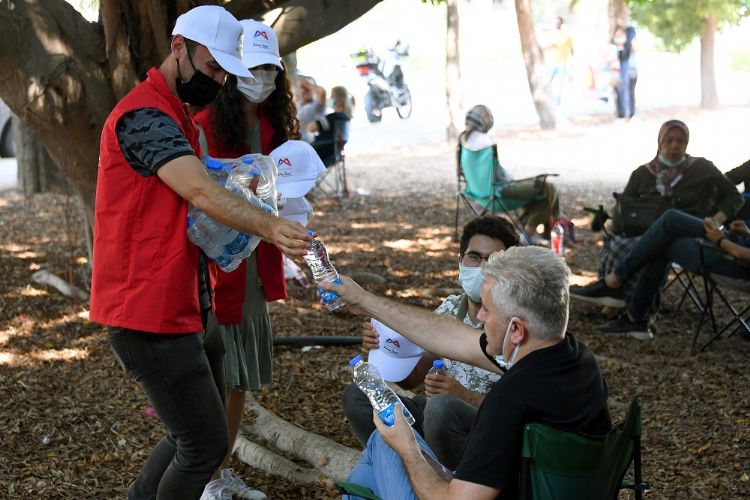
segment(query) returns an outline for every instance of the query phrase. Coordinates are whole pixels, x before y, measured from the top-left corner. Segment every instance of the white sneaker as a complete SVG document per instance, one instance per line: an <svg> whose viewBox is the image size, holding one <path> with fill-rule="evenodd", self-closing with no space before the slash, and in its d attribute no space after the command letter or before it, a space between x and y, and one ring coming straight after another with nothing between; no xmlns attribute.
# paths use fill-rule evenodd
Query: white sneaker
<svg viewBox="0 0 750 500"><path fill-rule="evenodd" d="M206 486L199 500L232 500L232 491L229 490L226 485L224 479L217 479L209 482Z"/></svg>
<svg viewBox="0 0 750 500"><path fill-rule="evenodd" d="M263 493L248 486L238 477L234 474L233 469L221 469L221 479L217 480L223 482L223 486L230 492L244 499L255 500L262 500L267 499L267 496Z"/></svg>

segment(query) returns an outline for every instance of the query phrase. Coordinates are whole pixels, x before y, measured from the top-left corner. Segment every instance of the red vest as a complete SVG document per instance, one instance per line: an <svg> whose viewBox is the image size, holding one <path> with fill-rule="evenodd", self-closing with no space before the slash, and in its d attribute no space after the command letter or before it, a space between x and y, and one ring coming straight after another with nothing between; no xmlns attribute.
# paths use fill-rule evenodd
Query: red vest
<svg viewBox="0 0 750 500"><path fill-rule="evenodd" d="M240 324L242 317L242 307L245 296L246 261L243 261L237 269L229 273L222 272L213 262L209 260L209 269L211 277L211 284L214 292L212 304L218 323L223 324ZM287 292L284 274L282 253L275 245L261 241L257 249L257 270L267 302L287 298ZM213 127L214 123L212 108L206 108L195 115L194 119L204 130L209 155L218 158L235 158L251 152L248 147L238 151L230 149L226 144L215 140ZM266 114L261 111L260 116L261 146L262 153L267 155L279 144L273 144L273 128Z"/></svg>
<svg viewBox="0 0 750 500"><path fill-rule="evenodd" d="M198 297L198 277L199 257L198 248L188 240L186 229L188 203L170 188L156 175L145 177L137 173L124 157L118 142L115 127L124 113L141 108L156 108L172 117L200 158L201 154L197 131L184 104L173 94L157 68L151 68L145 81L139 84L116 105L104 125L101 137L94 225L93 270L90 309L90 320L107 325L155 333L188 333L201 331L202 327Z"/></svg>

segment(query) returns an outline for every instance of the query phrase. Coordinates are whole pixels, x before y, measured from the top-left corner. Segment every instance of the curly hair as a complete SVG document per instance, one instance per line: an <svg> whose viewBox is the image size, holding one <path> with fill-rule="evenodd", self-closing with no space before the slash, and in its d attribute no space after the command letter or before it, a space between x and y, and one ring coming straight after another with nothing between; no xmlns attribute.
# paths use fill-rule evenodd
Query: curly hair
<svg viewBox="0 0 750 500"><path fill-rule="evenodd" d="M237 87L237 77L233 75L228 75L225 85L215 100L209 105L211 116L215 120L214 135L213 139L229 148L239 150L246 149L247 128L242 109L242 101L244 97ZM300 138L300 127L296 107L292 98L291 87L285 71L278 71L275 81L276 88L267 99L259 104L259 111L268 117L274 131L271 143L274 147L288 140Z"/></svg>

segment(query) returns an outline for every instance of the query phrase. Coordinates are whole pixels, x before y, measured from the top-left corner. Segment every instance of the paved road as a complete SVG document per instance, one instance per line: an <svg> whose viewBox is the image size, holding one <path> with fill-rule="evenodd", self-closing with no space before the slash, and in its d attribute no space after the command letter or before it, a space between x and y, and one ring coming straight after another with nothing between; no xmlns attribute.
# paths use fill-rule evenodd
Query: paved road
<svg viewBox="0 0 750 500"><path fill-rule="evenodd" d="M17 164L15 158L9 159L0 159L0 190L12 188L16 186L17 168Z"/></svg>

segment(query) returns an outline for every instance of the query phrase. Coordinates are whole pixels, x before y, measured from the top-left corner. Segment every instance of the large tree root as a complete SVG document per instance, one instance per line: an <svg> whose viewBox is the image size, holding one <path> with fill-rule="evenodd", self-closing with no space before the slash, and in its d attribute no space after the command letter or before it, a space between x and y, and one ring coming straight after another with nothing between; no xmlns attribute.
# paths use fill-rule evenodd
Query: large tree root
<svg viewBox="0 0 750 500"><path fill-rule="evenodd" d="M249 465L274 475L305 483L315 482L325 477L338 481L344 480L356 464L361 452L345 446L322 436L307 431L277 416L263 407L248 392L247 397L246 408L254 412L257 416L253 422L243 428L245 436L239 436L235 448L238 458ZM272 447L309 463L309 468L302 467L257 444L255 440L268 443Z"/></svg>

